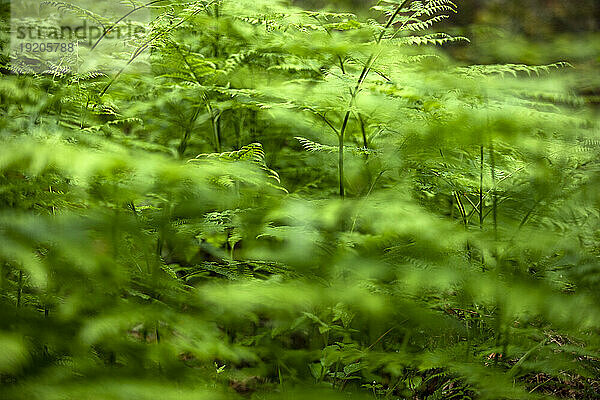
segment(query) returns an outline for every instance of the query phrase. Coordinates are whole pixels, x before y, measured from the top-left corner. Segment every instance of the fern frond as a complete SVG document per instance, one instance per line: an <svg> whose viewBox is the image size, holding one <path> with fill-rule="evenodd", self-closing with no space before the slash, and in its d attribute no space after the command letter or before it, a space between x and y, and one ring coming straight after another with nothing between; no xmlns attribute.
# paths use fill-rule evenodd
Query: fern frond
<svg viewBox="0 0 600 400"><path fill-rule="evenodd" d="M437 33L433 34L419 36L411 36L399 38L391 39L391 42L403 45L441 45L449 43L460 42L460 41L471 42L468 38L460 36L453 36L443 33Z"/></svg>
<svg viewBox="0 0 600 400"><path fill-rule="evenodd" d="M78 74L74 74L70 77L69 82L70 83L74 84L75 83L79 83L84 81L88 81L100 78L106 78L109 76L105 73L100 71L91 71L87 72Z"/></svg>
<svg viewBox="0 0 600 400"><path fill-rule="evenodd" d="M530 77L532 73L538 76L542 73L549 73L553 69L557 69L569 67L573 66L567 62L558 62L546 65L533 66L522 64L505 64L483 65L474 65L467 67L460 67L457 69L459 73L473 77L489 75L499 75L504 76L505 74L509 74L515 77L520 73L525 73Z"/></svg>
<svg viewBox="0 0 600 400"><path fill-rule="evenodd" d="M121 124L134 123L143 124L143 120L141 118L135 117L131 117L127 118L116 119L109 121L104 124L100 125L96 125L83 128L82 130L91 132L94 131L98 131L105 127L123 125Z"/></svg>
<svg viewBox="0 0 600 400"><path fill-rule="evenodd" d="M419 31L428 29L435 24L440 22L450 17L447 15L438 15L425 20L420 20L413 18L407 19L404 23L402 30L411 31Z"/></svg>
<svg viewBox="0 0 600 400"><path fill-rule="evenodd" d="M263 261L248 261L224 260L221 262L204 262L196 267L202 270L207 270L226 277L231 280L263 278L270 275L281 274L292 276L292 272L287 268L275 262ZM191 272L184 278L188 279L194 276L195 272Z"/></svg>
<svg viewBox="0 0 600 400"><path fill-rule="evenodd" d="M219 153L206 153L200 154L194 159L188 161L191 162L199 161L203 159L217 159L225 161L248 161L254 163L267 173L268 176L274 179L280 184L280 178L277 172L269 168L266 163L266 158L262 145L259 143L253 143L242 147L239 150Z"/></svg>
<svg viewBox="0 0 600 400"><path fill-rule="evenodd" d="M256 54L256 50L245 50L241 52L235 53L230 55L225 62L225 67L224 69L226 73L230 73L244 62L248 58Z"/></svg>
<svg viewBox="0 0 600 400"><path fill-rule="evenodd" d="M49 0L45 0L40 3L40 5L47 5L55 7L60 11L67 11L80 18L94 21L101 25L104 29L111 24L110 20L102 16L87 9L71 3L61 1Z"/></svg>
<svg viewBox="0 0 600 400"><path fill-rule="evenodd" d="M200 154L194 159L209 158L216 158L221 160L232 161L251 161L259 165L265 162L265 154L261 144L259 143L253 143L242 147L241 146L240 150L218 153L206 153Z"/></svg>
<svg viewBox="0 0 600 400"><path fill-rule="evenodd" d="M338 151L337 146L324 145L310 140L302 137L295 137L300 143L305 150L311 152L321 152L334 153Z"/></svg>
<svg viewBox="0 0 600 400"><path fill-rule="evenodd" d="M306 151L313 152L336 153L339 151L337 146L324 145L310 140L303 137L295 137ZM374 154L378 154L377 150L360 147L344 146L344 152L349 152L357 155Z"/></svg>
<svg viewBox="0 0 600 400"><path fill-rule="evenodd" d="M431 0L425 2L419 7L415 7L415 13L412 15L415 17L419 17L423 15L428 16L432 16L438 13L457 13L457 5L453 2L449 0ZM413 2L413 4L418 4L422 2Z"/></svg>

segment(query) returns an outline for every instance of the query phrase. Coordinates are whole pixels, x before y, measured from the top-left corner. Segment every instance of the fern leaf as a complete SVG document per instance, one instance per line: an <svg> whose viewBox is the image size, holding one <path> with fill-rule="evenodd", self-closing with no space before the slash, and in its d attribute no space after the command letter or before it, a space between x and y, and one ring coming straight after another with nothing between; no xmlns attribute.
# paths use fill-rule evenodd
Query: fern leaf
<svg viewBox="0 0 600 400"><path fill-rule="evenodd" d="M71 3L60 1L51 0L47 0L40 3L42 5L49 5L55 7L60 11L66 11L71 13L80 18L94 21L101 25L104 29L111 24L111 21L108 19L87 9L81 7Z"/></svg>
<svg viewBox="0 0 600 400"><path fill-rule="evenodd" d="M306 151L313 152L336 153L339 151L337 146L324 145L310 140L303 137L295 137ZM344 152L350 152L356 155L373 154L378 154L378 151L371 149L359 147L344 146Z"/></svg>
<svg viewBox="0 0 600 400"><path fill-rule="evenodd" d="M392 40L393 43L397 43L403 45L441 45L449 43L460 42L460 41L471 42L468 38L460 36L455 37L444 33L437 33L433 34L420 36L410 36L401 38L393 39Z"/></svg>
<svg viewBox="0 0 600 400"><path fill-rule="evenodd" d="M259 166L262 170L266 172L269 177L280 183L280 178L277 172L269 168L266 163L265 154L262 145L259 143L254 143L241 147L240 150L218 153L206 153L200 154L194 159L188 161L192 162L204 159L218 159L226 161L249 161Z"/></svg>

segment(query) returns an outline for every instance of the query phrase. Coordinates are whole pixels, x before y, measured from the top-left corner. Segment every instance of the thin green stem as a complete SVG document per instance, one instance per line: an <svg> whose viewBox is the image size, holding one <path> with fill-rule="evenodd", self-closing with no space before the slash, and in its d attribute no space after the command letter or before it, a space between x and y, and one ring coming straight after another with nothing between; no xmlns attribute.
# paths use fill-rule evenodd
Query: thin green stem
<svg viewBox="0 0 600 400"><path fill-rule="evenodd" d="M107 35L122 21L130 15L139 10L147 7L156 3L162 2L166 0L154 0L142 5L135 7L130 11L124 15L120 18L108 28L104 30L101 36L97 40L91 48L90 51L93 51L102 40Z"/></svg>
<svg viewBox="0 0 600 400"><path fill-rule="evenodd" d="M22 292L23 284L22 286L23 278L23 273L21 269L19 272L18 286L17 289L17 296L16 307L19 308L21 307Z"/></svg>
<svg viewBox="0 0 600 400"><path fill-rule="evenodd" d="M490 142L489 155L490 153L490 169L492 181L492 206L493 226L495 239L497 240L498 237L497 232L497 200L496 181L495 160L494 153L494 149L493 142Z"/></svg>
<svg viewBox="0 0 600 400"><path fill-rule="evenodd" d="M366 150L368 147L368 143L366 133L365 124L361 114L359 113L357 114L360 125L363 142L363 146ZM368 153L367 152L366 157L368 157Z"/></svg>
<svg viewBox="0 0 600 400"><path fill-rule="evenodd" d="M483 185L484 163L484 147L480 145L480 170L479 193L479 205L478 209L479 219L479 223L480 229L483 229Z"/></svg>
<svg viewBox="0 0 600 400"><path fill-rule="evenodd" d="M136 49L128 61L117 73L108 83L104 88L99 94L99 97L102 97L108 90L112 85L121 75L130 64L140 55L157 39L162 36L164 36L177 28L185 22L200 12L200 10L197 10L189 15L187 18L184 18L180 21L172 26L167 30L159 33L146 41Z"/></svg>
<svg viewBox="0 0 600 400"><path fill-rule="evenodd" d="M335 390L336 385L338 378L339 368L341 360L341 357L338 357L336 364L336 366L332 384L332 389Z"/></svg>
<svg viewBox="0 0 600 400"><path fill-rule="evenodd" d="M344 136L342 132L338 136L339 141L338 146L338 160L339 182L339 194L342 199L345 197L344 176ZM343 129L345 129L345 125L343 125ZM347 118L345 122L347 124Z"/></svg>
<svg viewBox="0 0 600 400"><path fill-rule="evenodd" d="M213 135L214 141L215 151L219 153L221 152L221 126L220 119L222 112L218 111L214 113L212 107L210 107L210 103L207 103L207 106L211 115L211 121L213 129Z"/></svg>
<svg viewBox="0 0 600 400"><path fill-rule="evenodd" d="M380 53L370 55L359 77L354 89L351 93L351 98L340 129L339 130L339 135L338 164L340 184L340 197L344 198L345 193L343 180L344 176L343 167L344 162L343 147L345 131L348 125L349 118L357 95L371 68ZM389 18L384 28L376 40L376 44L379 44L383 38L387 30L392 24L395 19L399 14L404 6L412 0L406 0L400 3L393 14Z"/></svg>

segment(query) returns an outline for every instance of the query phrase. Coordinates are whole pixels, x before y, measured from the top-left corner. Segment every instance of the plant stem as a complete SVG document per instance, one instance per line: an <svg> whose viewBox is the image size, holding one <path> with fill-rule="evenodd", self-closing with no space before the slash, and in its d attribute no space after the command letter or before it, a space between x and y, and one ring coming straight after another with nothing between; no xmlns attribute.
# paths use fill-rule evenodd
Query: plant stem
<svg viewBox="0 0 600 400"><path fill-rule="evenodd" d="M344 158L343 151L343 147L345 131L347 127L352 107L362 84L366 78L370 70L378 55L371 54L360 75L354 89L351 93L351 98L341 126L338 137L339 137L338 162L340 185L340 197L344 199L344 187L343 180L344 176L343 169L343 164ZM376 40L376 44L379 44L383 38L384 34L391 25L402 9L410 0L406 0L400 3L393 14L389 18L384 28Z"/></svg>
<svg viewBox="0 0 600 400"><path fill-rule="evenodd" d="M338 146L338 160L339 182L339 194L342 199L345 197L344 178L344 136L342 131L338 136L339 141ZM345 129L345 125L343 125L341 129ZM345 124L347 124L347 117L345 120ZM345 116L348 117L348 114Z"/></svg>
<svg viewBox="0 0 600 400"><path fill-rule="evenodd" d="M128 61L105 86L98 96L101 97L105 94L112 85L121 75L130 64L140 55L157 39L162 36L164 36L177 28L185 22L200 12L199 10L193 13L172 26L167 30L163 32L159 32L158 34L147 40L134 51L132 55Z"/></svg>
<svg viewBox="0 0 600 400"><path fill-rule="evenodd" d="M341 358L342 357L338 357L336 364L336 368L335 371L332 385L332 389L335 390L336 385L338 378L339 369Z"/></svg>
<svg viewBox="0 0 600 400"><path fill-rule="evenodd" d="M490 163L492 183L493 186L492 191L492 205L493 225L495 240L499 239L498 238L497 231L497 201L496 182L495 163L493 142L490 142L490 147L489 151L490 157Z"/></svg>
<svg viewBox="0 0 600 400"><path fill-rule="evenodd" d="M213 128L214 134L215 148L216 152L220 153L221 151L221 116L222 112L218 111L217 111L214 116L212 120L213 122Z"/></svg>
<svg viewBox="0 0 600 400"><path fill-rule="evenodd" d="M185 128L183 136L178 147L178 154L180 158L183 158L184 153L187 148L188 143L191 136L192 126L196 120L199 114L199 107L196 107L187 127Z"/></svg>
<svg viewBox="0 0 600 400"><path fill-rule="evenodd" d="M480 147L480 171L479 194L479 208L478 212L479 216L479 221L480 229L483 229L483 185L484 163L484 149L483 145L481 146Z"/></svg>
<svg viewBox="0 0 600 400"><path fill-rule="evenodd" d="M91 48L90 51L94 50L102 39L108 34L122 21L130 15L135 12L141 9L160 2L164 1L166 0L154 0L142 5L134 7L132 10L125 14L109 27L110 28L105 29L101 36L97 40Z"/></svg>
<svg viewBox="0 0 600 400"><path fill-rule="evenodd" d="M16 307L19 308L20 308L21 305L22 289L23 273L21 269L19 272L18 286L17 291L17 298Z"/></svg>
<svg viewBox="0 0 600 400"><path fill-rule="evenodd" d="M363 146L366 150L368 148L368 144L365 127L364 121L361 114L359 112L358 114L358 118L360 125L363 142ZM368 154L366 154L366 157L368 157Z"/></svg>
<svg viewBox="0 0 600 400"><path fill-rule="evenodd" d="M215 40L213 43L213 50L215 58L219 58L219 41L220 37L219 28L219 1L215 1L214 6L215 26Z"/></svg>

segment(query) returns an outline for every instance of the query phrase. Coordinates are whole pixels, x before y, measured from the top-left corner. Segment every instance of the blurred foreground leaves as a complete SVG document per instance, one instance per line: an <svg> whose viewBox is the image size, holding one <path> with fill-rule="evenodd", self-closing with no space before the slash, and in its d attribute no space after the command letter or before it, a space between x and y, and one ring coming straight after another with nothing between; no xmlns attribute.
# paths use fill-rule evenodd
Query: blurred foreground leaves
<svg viewBox="0 0 600 400"><path fill-rule="evenodd" d="M457 65L434 46L462 39L420 30L437 3L382 1L383 16L400 19L399 29L349 14L308 13L279 2L225 2L159 7L152 46L153 76L91 74L79 75L3 75L0 84L0 266L0 397L9 399L292 398L523 399L547 396L598 398L600 312L598 248L598 118L571 86L568 63ZM186 20L177 30L168 22L173 11ZM340 176L346 192L342 200L337 192Z"/></svg>

